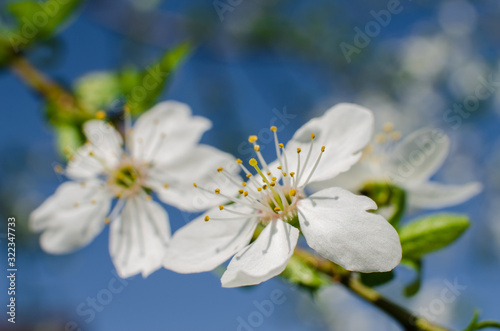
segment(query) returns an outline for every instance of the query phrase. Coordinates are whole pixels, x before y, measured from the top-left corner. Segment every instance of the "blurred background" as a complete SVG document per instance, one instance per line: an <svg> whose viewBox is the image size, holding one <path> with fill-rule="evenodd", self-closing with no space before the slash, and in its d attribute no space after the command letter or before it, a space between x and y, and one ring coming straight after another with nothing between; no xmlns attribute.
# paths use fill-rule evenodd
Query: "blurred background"
<svg viewBox="0 0 500 331"><path fill-rule="evenodd" d="M482 182L485 188L479 196L447 211L468 213L472 226L457 243L428 257L424 266L422 290L413 298L404 298L400 289L415 277L411 271L398 266L396 280L380 288L387 296L434 321L456 329L465 328L477 307L484 319L500 319L497 298L500 288L500 173L500 2L492 0L335 1L255 0L185 1L135 0L89 0L54 39L31 50L28 57L35 66L65 86L73 86L105 72L129 65L146 66L166 50L184 41L192 42L192 51L173 74L160 100L174 99L191 105L194 114L208 117L214 125L202 140L236 155L248 153L247 137L269 127L272 120L285 125L280 137L286 141L303 123L339 102L356 102L375 111L378 130L388 121L405 134L424 126L439 127L452 137L451 153L434 179L447 183L460 184L475 180ZM42 100L7 69L0 72L0 98L3 117L0 126L0 216L3 223L0 230L1 268L6 270L6 217L17 217L17 323L13 325L0 318L1 330L394 330L400 329L393 321L339 287L326 288L314 297L276 278L252 288L222 289L216 273L181 275L162 269L145 279L140 276L118 281L109 255L107 229L88 246L71 255L53 256L40 251L36 235L27 231L27 216L65 180L53 172L54 165L65 162L57 148L56 134L47 118ZM256 306L278 291L287 299L254 326L242 326L255 316ZM196 216L167 207L174 231ZM439 306L442 290L454 282L463 286L449 303ZM477 86L488 86L489 95L478 98ZM0 276L0 292L7 294L7 279ZM0 19L9 21L8 14L2 1ZM4 308L9 298L2 293L0 303ZM391 15L380 17L381 11Z"/></svg>

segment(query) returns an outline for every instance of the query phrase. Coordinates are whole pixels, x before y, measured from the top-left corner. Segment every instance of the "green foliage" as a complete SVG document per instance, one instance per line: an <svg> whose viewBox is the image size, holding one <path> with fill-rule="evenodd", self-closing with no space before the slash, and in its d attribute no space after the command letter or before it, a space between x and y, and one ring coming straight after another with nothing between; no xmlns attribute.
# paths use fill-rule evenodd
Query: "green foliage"
<svg viewBox="0 0 500 331"><path fill-rule="evenodd" d="M136 115L140 114L150 108L156 101L169 81L171 74L180 64L190 51L191 47L189 43L183 43L165 53L160 59L143 70L138 70L129 68L119 73L122 94L125 95L125 99L130 108L132 114Z"/></svg>
<svg viewBox="0 0 500 331"><path fill-rule="evenodd" d="M444 214L436 214L429 216L423 217L404 226L399 229L399 233L403 252L403 258L414 261L418 260L427 254L445 247L452 243L468 228L470 224L467 216L462 215Z"/></svg>
<svg viewBox="0 0 500 331"><path fill-rule="evenodd" d="M463 331L471 331L483 329L488 328L493 328L500 329L500 323L499 323L495 321L485 321L479 322L479 316L478 312L475 312L472 320L469 324Z"/></svg>
<svg viewBox="0 0 500 331"><path fill-rule="evenodd" d="M112 72L92 72L78 79L75 85L74 92L76 98L82 106L86 109L92 110L94 114L98 110L106 109L116 100L121 97L121 86L119 74Z"/></svg>
<svg viewBox="0 0 500 331"><path fill-rule="evenodd" d="M390 281L394 278L394 274L393 270L388 272L372 273L361 273L360 276L361 282L365 285L371 287L379 286L384 284Z"/></svg>
<svg viewBox="0 0 500 331"><path fill-rule="evenodd" d="M401 263L415 270L416 272L416 277L414 281L407 285L404 289L404 295L408 297L415 295L420 289L421 284L422 280L422 261L420 260L413 260L403 259Z"/></svg>
<svg viewBox="0 0 500 331"><path fill-rule="evenodd" d="M320 272L309 265L300 258L293 254L286 268L281 275L283 277L293 284L300 286L314 292L322 287L331 284L330 278L326 275Z"/></svg>
<svg viewBox="0 0 500 331"><path fill-rule="evenodd" d="M379 208L388 207L393 208L393 214L388 218L389 223L395 227L397 227L404 213L406 205L406 195L404 190L396 186L386 183L380 182L382 183L369 183L364 186L360 193L369 197L374 200Z"/></svg>

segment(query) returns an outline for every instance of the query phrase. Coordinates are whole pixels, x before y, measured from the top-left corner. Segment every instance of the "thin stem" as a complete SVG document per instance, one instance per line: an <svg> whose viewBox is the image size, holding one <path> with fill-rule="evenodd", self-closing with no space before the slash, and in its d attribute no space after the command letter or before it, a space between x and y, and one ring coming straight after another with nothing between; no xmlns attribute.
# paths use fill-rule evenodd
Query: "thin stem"
<svg viewBox="0 0 500 331"><path fill-rule="evenodd" d="M49 102L57 105L59 110L63 110L74 116L76 115L87 119L91 114L89 111L81 107L73 95L46 76L35 67L26 59L22 57L15 57L10 63L12 71L25 83L39 93Z"/></svg>
<svg viewBox="0 0 500 331"><path fill-rule="evenodd" d="M306 263L317 270L331 277L335 281L343 285L351 291L368 302L379 308L398 322L403 327L405 331L450 331L444 328L416 315L408 310L389 300L375 290L362 284L356 276L356 274L346 270L323 258L316 256L309 252L297 247L294 254L302 259Z"/></svg>

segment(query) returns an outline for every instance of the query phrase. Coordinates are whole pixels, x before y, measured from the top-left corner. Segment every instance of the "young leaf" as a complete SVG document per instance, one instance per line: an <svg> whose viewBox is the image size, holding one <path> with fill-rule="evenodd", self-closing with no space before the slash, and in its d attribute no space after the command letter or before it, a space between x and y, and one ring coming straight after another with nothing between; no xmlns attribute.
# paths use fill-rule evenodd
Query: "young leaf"
<svg viewBox="0 0 500 331"><path fill-rule="evenodd" d="M394 274L393 270L388 272L372 273L362 273L360 274L360 278L363 284L370 287L373 287L382 285L390 281L394 278Z"/></svg>
<svg viewBox="0 0 500 331"><path fill-rule="evenodd" d="M444 248L452 243L468 228L470 224L467 216L448 214L436 214L421 218L406 225L399 229L399 234L403 251L403 258L411 260L418 260L426 254Z"/></svg>
<svg viewBox="0 0 500 331"><path fill-rule="evenodd" d="M402 263L413 269L416 271L416 276L415 280L405 287L404 291L404 295L408 297L415 295L420 289L422 278L422 264L421 260L410 260L404 259L403 258Z"/></svg>
<svg viewBox="0 0 500 331"><path fill-rule="evenodd" d="M70 16L75 10L81 2L81 0L70 0L62 1L58 0L32 1L18 1L9 3L8 8L11 13L18 19L18 26L15 32L16 36L10 36L20 38L19 41L23 47L27 46L36 40L42 40L52 37L62 25Z"/></svg>
<svg viewBox="0 0 500 331"><path fill-rule="evenodd" d="M463 331L473 331L488 328L493 328L500 329L500 323L495 321L485 321L479 322L479 313L476 311L474 314L473 318L469 324Z"/></svg>
<svg viewBox="0 0 500 331"><path fill-rule="evenodd" d="M167 52L160 60L154 63L141 72L128 69L122 72L122 91L126 98L127 103L130 107L132 114L136 115L140 114L152 106L158 98L169 80L172 73L179 65L189 52L191 47L188 43L183 43Z"/></svg>
<svg viewBox="0 0 500 331"><path fill-rule="evenodd" d="M319 272L307 264L297 256L293 255L290 260L286 268L281 275L285 279L292 283L303 287L313 292L317 290L323 286L330 284L329 277Z"/></svg>

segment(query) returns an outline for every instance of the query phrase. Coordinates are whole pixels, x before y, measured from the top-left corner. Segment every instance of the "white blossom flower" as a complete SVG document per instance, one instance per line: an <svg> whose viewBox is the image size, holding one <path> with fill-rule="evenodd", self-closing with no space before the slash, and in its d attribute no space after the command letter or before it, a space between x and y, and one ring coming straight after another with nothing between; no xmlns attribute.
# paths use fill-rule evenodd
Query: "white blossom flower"
<svg viewBox="0 0 500 331"><path fill-rule="evenodd" d="M297 131L285 148L278 140L276 127L270 127L274 134L277 160L269 164L264 160L255 136L250 136L249 141L253 143L257 158L249 161L250 166L256 171L256 176L250 172L240 159L236 160L249 179L245 183L228 175L223 167L218 169L222 178L229 178L233 185L232 190L215 189L214 195L224 197L231 203L213 208L176 232L167 251L164 267L182 273L210 271L234 255L221 280L223 287L233 287L257 284L276 276L284 270L296 246L301 231L308 244L320 254L349 270L364 272L390 271L400 262L402 252L398 235L393 227L381 216L368 211L376 209L376 204L367 197L355 195L344 189L331 187L310 196L306 195L305 187L310 183L327 180L350 168L361 157L361 151L370 139L373 123L373 115L368 109L352 104L339 104L326 112L323 116L311 120ZM255 241L251 241L259 224L265 227ZM199 190L208 190L195 183Z"/></svg>
<svg viewBox="0 0 500 331"><path fill-rule="evenodd" d="M30 223L33 230L41 232L40 245L47 252L55 254L69 253L89 243L102 230L106 223L110 223L110 238L109 249L116 268L120 276L127 277L140 273L145 277L160 267L171 235L167 214L159 203L152 200L151 193L155 192L162 201L182 209L193 210L207 209L206 199L198 199L193 195L192 178L205 182L210 179L201 165L209 167L226 162L234 162L234 157L205 145L198 145L199 138L212 125L207 119L192 115L188 106L177 102L170 101L161 103L142 115L131 130L128 111L125 145L120 134L109 124L101 120L92 120L85 123L84 130L88 142L72 155L66 169L59 169L71 180L60 185L56 192L31 214Z"/></svg>
<svg viewBox="0 0 500 331"><path fill-rule="evenodd" d="M400 141L401 133L393 130L393 123L387 123L384 127L384 132L377 134L374 143L367 146L360 161L348 171L327 182L317 184L314 188L318 190L333 185L338 185L354 192L361 190L366 183L373 182L385 182L396 185L406 191L408 206L416 208L437 209L459 204L478 194L483 187L479 182L473 182L462 185L447 185L429 180L442 165L449 152L450 141L447 135L438 129L424 128L416 131Z"/></svg>

